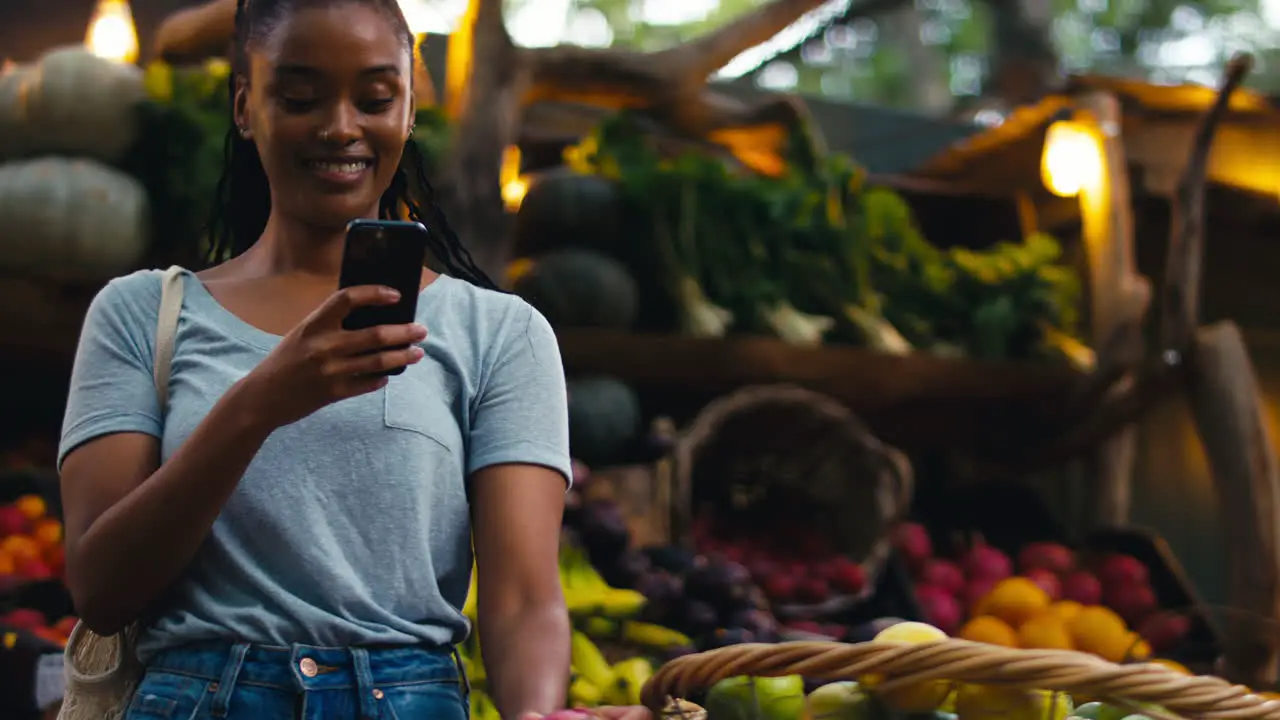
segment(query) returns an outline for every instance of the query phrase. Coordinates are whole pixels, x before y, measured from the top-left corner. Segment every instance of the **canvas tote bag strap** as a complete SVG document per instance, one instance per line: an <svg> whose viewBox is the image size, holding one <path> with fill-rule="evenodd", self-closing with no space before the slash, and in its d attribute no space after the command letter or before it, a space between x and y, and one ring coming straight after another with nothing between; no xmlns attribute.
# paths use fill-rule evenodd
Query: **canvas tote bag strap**
<svg viewBox="0 0 1280 720"><path fill-rule="evenodd" d="M155 340L154 379L158 399L162 414L167 403L171 363L175 348L175 339L183 298L184 289L183 268L175 265L167 269L162 276L162 286Z"/></svg>

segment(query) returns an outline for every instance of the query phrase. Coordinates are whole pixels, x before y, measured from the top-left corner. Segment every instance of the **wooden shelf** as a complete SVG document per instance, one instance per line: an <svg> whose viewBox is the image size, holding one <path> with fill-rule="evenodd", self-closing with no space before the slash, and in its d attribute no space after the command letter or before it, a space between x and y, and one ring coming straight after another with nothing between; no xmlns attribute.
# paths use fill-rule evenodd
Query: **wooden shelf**
<svg viewBox="0 0 1280 720"><path fill-rule="evenodd" d="M1023 363L993 363L948 359L925 354L895 356L853 347L798 348L767 337L734 337L723 339L700 339L667 335L622 333L580 329L557 330L567 374L574 375L602 374L617 377L641 391L713 396L754 384L794 383L839 399L868 421L880 437L899 446L922 449L962 446L979 454L1001 454L1019 443L1041 441L1062 427L1067 400L1082 376L1069 368Z"/></svg>

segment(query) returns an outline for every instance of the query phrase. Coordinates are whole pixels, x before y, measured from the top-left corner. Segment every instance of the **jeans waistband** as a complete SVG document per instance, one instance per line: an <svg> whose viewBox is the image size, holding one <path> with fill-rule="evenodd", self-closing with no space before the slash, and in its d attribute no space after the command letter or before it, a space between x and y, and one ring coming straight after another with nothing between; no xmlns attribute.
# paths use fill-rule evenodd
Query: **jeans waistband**
<svg viewBox="0 0 1280 720"><path fill-rule="evenodd" d="M242 644L210 643L185 646L161 652L148 663L147 670L177 673L212 681L215 694L211 708L216 718L225 708L234 687L240 685L255 685L297 692L332 689L353 688L360 691L362 704L374 688L429 682L456 682L465 696L469 689L457 651L450 648L399 647L385 648L358 648L321 647L301 644L285 647Z"/></svg>

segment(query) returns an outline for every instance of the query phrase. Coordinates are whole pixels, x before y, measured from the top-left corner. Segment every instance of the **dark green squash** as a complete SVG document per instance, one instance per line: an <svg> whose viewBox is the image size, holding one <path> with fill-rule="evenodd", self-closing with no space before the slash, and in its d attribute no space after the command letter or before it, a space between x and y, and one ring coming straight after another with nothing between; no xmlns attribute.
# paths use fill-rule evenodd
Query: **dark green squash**
<svg viewBox="0 0 1280 720"><path fill-rule="evenodd" d="M639 303L636 282L625 266L617 260L601 253L583 249L564 249L551 252L534 260L534 266L516 281L514 291L540 311L554 327L596 327L620 330L630 329L637 315Z"/></svg>
<svg viewBox="0 0 1280 720"><path fill-rule="evenodd" d="M637 439L642 421L639 401L634 391L627 385L616 379L608 377L571 378L568 382L570 445L573 456L580 459L590 466L615 464L621 455Z"/></svg>
<svg viewBox="0 0 1280 720"><path fill-rule="evenodd" d="M567 168L558 168L533 175L515 220L515 250L518 255L534 256L556 248L586 248L609 251L619 240L619 219L622 204L618 188L614 181L599 176L579 174Z"/></svg>

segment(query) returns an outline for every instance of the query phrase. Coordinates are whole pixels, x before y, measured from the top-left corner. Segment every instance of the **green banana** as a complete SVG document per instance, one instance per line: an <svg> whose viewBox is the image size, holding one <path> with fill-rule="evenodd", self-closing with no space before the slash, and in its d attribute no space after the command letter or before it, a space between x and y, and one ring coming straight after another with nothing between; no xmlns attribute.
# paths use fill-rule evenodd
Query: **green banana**
<svg viewBox="0 0 1280 720"><path fill-rule="evenodd" d="M571 665L579 674L601 689L608 688L613 684L614 676L613 670L599 649L592 640L583 633L575 630L572 634L571 641Z"/></svg>
<svg viewBox="0 0 1280 720"><path fill-rule="evenodd" d="M645 684L654 673L653 665L645 658L637 657L620 661L611 668L616 679L605 694L606 704L618 706L632 706L641 704L641 692Z"/></svg>
<svg viewBox="0 0 1280 720"><path fill-rule="evenodd" d="M621 633L623 641L648 648L657 649L691 646L693 642L689 637L675 630L654 624L635 621L627 621L622 624Z"/></svg>
<svg viewBox="0 0 1280 720"><path fill-rule="evenodd" d="M568 697L571 707L594 707L599 706L603 699L603 693L601 689L584 676L574 672L568 690Z"/></svg>

